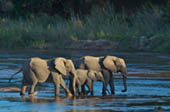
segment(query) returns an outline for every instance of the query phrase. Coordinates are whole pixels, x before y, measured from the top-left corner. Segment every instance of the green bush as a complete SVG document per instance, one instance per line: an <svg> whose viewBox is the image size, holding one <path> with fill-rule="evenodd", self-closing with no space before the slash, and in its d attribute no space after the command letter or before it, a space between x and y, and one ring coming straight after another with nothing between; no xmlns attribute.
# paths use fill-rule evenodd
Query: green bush
<svg viewBox="0 0 170 112"><path fill-rule="evenodd" d="M12 47L16 48L20 47L25 48L38 48L42 49L55 48L64 48L65 44L72 41L80 40L85 39L83 40L91 39L89 40L105 39L111 41L115 41L120 43L120 49L125 50L131 49L130 47L132 37L140 38L142 35L148 38L157 37L151 44L151 50L156 51L160 51L169 50L168 46L170 41L169 24L164 21L163 15L160 10L153 6L149 7L145 7L137 12L130 16L126 14L122 13L115 13L114 8L108 6L108 9L102 9L94 8L89 16L79 17L72 15L71 19L63 19L59 16L54 16L42 15L39 17L23 19L19 19L1 18L0 21L0 41L1 47L8 48L12 48Z"/></svg>

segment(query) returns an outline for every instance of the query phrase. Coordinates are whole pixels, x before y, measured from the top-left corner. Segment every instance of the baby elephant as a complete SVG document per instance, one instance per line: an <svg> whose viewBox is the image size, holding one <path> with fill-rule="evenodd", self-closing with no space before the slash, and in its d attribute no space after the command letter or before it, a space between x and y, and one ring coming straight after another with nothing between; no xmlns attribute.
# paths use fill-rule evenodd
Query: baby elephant
<svg viewBox="0 0 170 112"><path fill-rule="evenodd" d="M88 93L89 91L92 96L93 94L93 81L102 81L104 84L104 81L103 74L100 72L89 70L77 69L76 72L77 73L76 86L78 89L79 95L83 93L84 94ZM85 90L85 85L87 85L88 89L87 93ZM70 78L70 84L72 83L72 78ZM72 91L72 87L70 85L70 90ZM80 87L80 85L82 90L81 92Z"/></svg>

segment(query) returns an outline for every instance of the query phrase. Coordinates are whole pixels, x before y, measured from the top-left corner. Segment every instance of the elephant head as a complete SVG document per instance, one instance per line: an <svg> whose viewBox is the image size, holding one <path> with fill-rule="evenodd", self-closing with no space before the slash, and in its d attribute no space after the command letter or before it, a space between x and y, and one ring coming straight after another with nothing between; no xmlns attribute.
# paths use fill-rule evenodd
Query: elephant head
<svg viewBox="0 0 170 112"><path fill-rule="evenodd" d="M55 69L65 76L66 75L68 74L66 73L72 73L74 76L75 72L75 68L73 63L72 60L67 59L59 57L60 58L56 58L54 61Z"/></svg>
<svg viewBox="0 0 170 112"><path fill-rule="evenodd" d="M125 61L123 59L113 56L106 56L104 59L103 63L104 67L112 72L119 73L117 72L121 72L122 76L123 76L124 90L122 90L122 92L126 92L127 90L126 77L127 79L127 71Z"/></svg>
<svg viewBox="0 0 170 112"><path fill-rule="evenodd" d="M55 69L65 76L68 74L66 73L71 73L69 74L73 75L73 84L72 82L73 86L72 84L73 88L73 91L75 95L76 93L76 89L75 85L77 76L75 68L73 63L72 60L67 59L59 57L60 58L56 58L54 61L54 63Z"/></svg>

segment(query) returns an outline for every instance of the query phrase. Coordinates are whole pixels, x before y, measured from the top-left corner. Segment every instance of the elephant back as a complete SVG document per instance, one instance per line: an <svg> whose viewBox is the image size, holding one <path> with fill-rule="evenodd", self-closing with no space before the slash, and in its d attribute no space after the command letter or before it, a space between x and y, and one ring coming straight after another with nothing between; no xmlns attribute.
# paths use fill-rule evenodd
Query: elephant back
<svg viewBox="0 0 170 112"><path fill-rule="evenodd" d="M84 59L85 69L87 69L97 71L101 71L100 58L100 57L89 56L85 56Z"/></svg>

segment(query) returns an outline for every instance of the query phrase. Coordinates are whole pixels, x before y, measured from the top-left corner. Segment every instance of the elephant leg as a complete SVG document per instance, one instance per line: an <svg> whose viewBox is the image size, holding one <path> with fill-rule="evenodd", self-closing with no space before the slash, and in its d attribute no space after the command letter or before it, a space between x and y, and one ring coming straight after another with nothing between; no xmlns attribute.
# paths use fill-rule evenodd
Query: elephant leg
<svg viewBox="0 0 170 112"><path fill-rule="evenodd" d="M103 87L102 91L102 95L106 95L107 86L110 80L110 74L108 70L104 69L102 69L102 73L104 77Z"/></svg>
<svg viewBox="0 0 170 112"><path fill-rule="evenodd" d="M91 95L93 96L93 81L92 80L88 80L87 83L87 85Z"/></svg>
<svg viewBox="0 0 170 112"><path fill-rule="evenodd" d="M69 76L69 82L70 80L69 84L69 88L72 94L73 94L73 89L72 84L73 80L71 76Z"/></svg>
<svg viewBox="0 0 170 112"><path fill-rule="evenodd" d="M25 79L23 79L21 89L20 95L23 96L21 95L25 95L25 93L27 86L25 82Z"/></svg>
<svg viewBox="0 0 170 112"><path fill-rule="evenodd" d="M74 75L73 78L72 87L73 85L73 94L76 95L76 82L77 76Z"/></svg>
<svg viewBox="0 0 170 112"><path fill-rule="evenodd" d="M60 81L61 86L63 87L67 95L68 96L72 96L72 95L70 91L67 87L61 75L59 75Z"/></svg>
<svg viewBox="0 0 170 112"><path fill-rule="evenodd" d="M22 84L21 89L20 95L23 96L21 95L25 95L25 93L27 86L24 84Z"/></svg>
<svg viewBox="0 0 170 112"><path fill-rule="evenodd" d="M35 94L34 91L36 84L37 86L38 81L36 77L35 72L34 73L31 69L30 72L30 78L29 76L30 80L29 84L31 84L31 86L29 92L29 96L32 96L37 95L37 91ZM28 80L28 79L27 78L27 80Z"/></svg>
<svg viewBox="0 0 170 112"><path fill-rule="evenodd" d="M92 96L93 94L94 96L93 86L93 82L91 82L91 92L90 90Z"/></svg>
<svg viewBox="0 0 170 112"><path fill-rule="evenodd" d="M37 92L34 92L35 86L37 85L38 81L34 81L32 85L31 86L30 90L29 91L29 95L32 96L37 95Z"/></svg>
<svg viewBox="0 0 170 112"><path fill-rule="evenodd" d="M55 96L58 97L59 95L60 89L60 85L58 81L54 81L55 91Z"/></svg>
<svg viewBox="0 0 170 112"><path fill-rule="evenodd" d="M59 96L60 88L60 79L59 74L53 74L52 72L52 77L54 86L55 90L54 88L55 92L55 96L58 97Z"/></svg>
<svg viewBox="0 0 170 112"><path fill-rule="evenodd" d="M112 78L112 72L110 75L109 86L110 84L111 94L114 95L115 93L114 80Z"/></svg>
<svg viewBox="0 0 170 112"><path fill-rule="evenodd" d="M85 93L85 87L84 83L81 87L81 90L84 95Z"/></svg>
<svg viewBox="0 0 170 112"><path fill-rule="evenodd" d="M83 95L87 95L86 94L85 84L84 84L82 85L81 86L81 92Z"/></svg>
<svg viewBox="0 0 170 112"><path fill-rule="evenodd" d="M80 87L81 85L80 84L76 84L76 85L78 89L78 94L81 95L82 95L82 93Z"/></svg>
<svg viewBox="0 0 170 112"><path fill-rule="evenodd" d="M106 83L103 83L102 95L106 95L106 91L107 85Z"/></svg>
<svg viewBox="0 0 170 112"><path fill-rule="evenodd" d="M76 82L76 86L78 89L78 94L81 95L82 95L81 88L80 90L81 84L80 82L77 78Z"/></svg>

